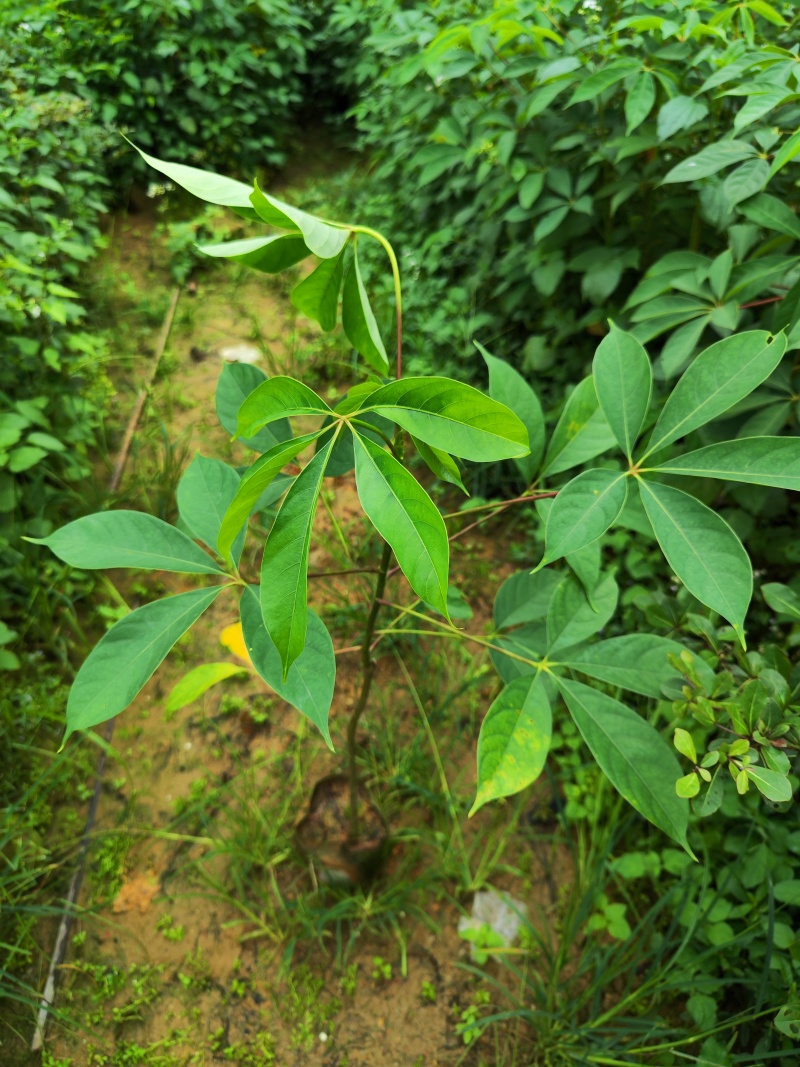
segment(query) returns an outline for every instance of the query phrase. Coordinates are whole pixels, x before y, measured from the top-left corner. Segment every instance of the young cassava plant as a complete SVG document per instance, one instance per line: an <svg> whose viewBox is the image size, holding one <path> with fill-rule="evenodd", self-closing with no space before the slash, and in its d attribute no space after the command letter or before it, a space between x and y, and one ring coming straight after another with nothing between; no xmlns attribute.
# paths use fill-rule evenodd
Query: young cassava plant
<svg viewBox="0 0 800 1067"><path fill-rule="evenodd" d="M291 293L294 307L330 331L341 317L344 333L371 370L332 407L304 382L242 366L225 367L216 398L221 423L261 456L243 474L216 460L197 457L185 474L177 496L186 533L146 514L114 510L80 519L40 541L74 567L158 569L207 576L208 585L147 604L116 623L91 653L76 676L67 707L67 734L97 725L126 709L177 641L224 590L238 592L244 641L256 671L272 689L312 721L330 746L328 719L335 684L335 655L330 633L307 603L308 564L314 517L325 475L352 470L365 516L384 543L361 643L361 687L347 726L349 840L357 844L362 825L355 734L371 695L375 649L384 631L400 635L409 619L418 633L456 638L487 646L506 686L489 709L478 741L478 791L473 809L526 787L541 773L547 755L554 702L561 697L602 771L634 808L687 849L688 801L675 782L684 777L672 750L652 724L607 691L625 689L647 698L678 697L708 669L678 641L640 633L590 642L616 612L618 590L613 574L601 569L600 538L638 499L641 522L654 534L672 570L699 601L728 620L741 646L753 579L748 556L731 528L711 509L667 480L691 475L800 489L800 441L792 437L743 439L676 455L676 444L738 403L770 375L786 350L785 337L756 331L732 336L700 353L666 400L642 448L637 442L652 422L652 371L646 351L636 339L613 326L598 348L592 375L574 389L546 448L542 408L533 390L511 367L482 350L490 372L489 395L449 378L403 378L401 289L397 259L386 237L367 227L323 220L237 181L142 154L146 161L198 198L280 231L201 248L203 252L274 274L312 255L319 262ZM450 620L449 535L442 513L404 463L408 441L438 479L462 486L458 459L473 462L515 461L529 488L521 499L547 509L545 555L536 571L514 576L500 588L495 605L496 632L489 637L457 629ZM358 240L375 239L386 249L395 282L397 341L393 370L359 268ZM771 799L790 800L789 777L758 757L773 743L768 723L757 720L747 766L738 766ZM237 568L250 516L283 498L263 547L260 585L248 584ZM392 571L402 572L417 601L393 606L385 594ZM622 462L585 471L562 485L559 475L592 461L613 447L621 449ZM297 476L289 480L283 469L312 448L314 453ZM397 618L378 633L378 616L387 604L398 609ZM318 428L295 436L292 419L314 417Z"/></svg>

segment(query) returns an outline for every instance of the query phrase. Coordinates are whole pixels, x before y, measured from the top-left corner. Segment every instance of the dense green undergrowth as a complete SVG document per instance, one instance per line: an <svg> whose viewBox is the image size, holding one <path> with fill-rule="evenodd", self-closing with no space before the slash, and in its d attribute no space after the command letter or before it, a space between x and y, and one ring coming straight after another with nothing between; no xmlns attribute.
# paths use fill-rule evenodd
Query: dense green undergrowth
<svg viewBox="0 0 800 1067"><path fill-rule="evenodd" d="M50 908L64 887L55 865L68 854L76 827L50 821L55 806L76 796L72 763L52 754L65 696L57 685L83 642L72 629L76 603L92 592L91 579L23 546L19 535L38 537L95 505L86 492L104 436L115 334L100 312L90 267L103 247L102 215L146 175L119 133L161 156L252 178L274 175L309 117L354 129L366 166L315 191L323 215L354 212L396 239L405 284L408 369L478 381L486 372L472 342L481 339L537 386L549 430L568 407L610 317L648 346L662 395L701 349L737 331L790 327L787 354L773 374L744 402L704 429L697 445L758 435L797 435L800 124L797 10L788 2L573 3L484 5L470 2L260 3L255 5L154 3L135 8L111 2L0 6L0 329L5 347L0 379L0 667L3 678L2 850L12 873L2 875L2 996L30 995L37 982L36 912L21 911L22 900ZM531 969L517 971L522 998L495 1003L548 1035L554 1064L585 1054L643 1057L638 1019L660 1015L695 1034L723 1028L702 1051L714 1064L790 1062L797 1008L799 841L788 814L726 784L716 812L693 824L704 864L690 867L635 822L610 841L601 828L617 809L598 785L576 734L564 729L554 740L565 837L588 835L595 851L562 921L574 942L588 946L576 974L554 946L533 945L534 957L568 978L538 985ZM713 715L729 706L791 716L798 685L797 505L784 489L705 480L683 486L723 517L748 544L760 590L748 619L751 652L738 654L725 627L701 609L660 558L645 516L631 512L603 538L603 565L614 570L621 594L610 633L657 632L702 652L715 675L700 691L662 702L655 721L691 731L701 753L684 768L697 778ZM619 1034L604 1030L604 984L630 991L642 975L641 944L657 959ZM514 496L530 483L510 462L467 471L468 484L481 499ZM515 519L514 562L525 569L540 562L545 516L530 508ZM363 265L381 326L389 324L390 294L368 253ZM315 897L298 936L305 936L328 905ZM378 783L397 769L388 757L375 768ZM489 1009L476 1006L469 1019L491 1027ZM184 282L193 268L175 258L175 277ZM357 912L336 904L334 923ZM457 508L440 483L433 497ZM586 453L589 469L614 466Z"/></svg>

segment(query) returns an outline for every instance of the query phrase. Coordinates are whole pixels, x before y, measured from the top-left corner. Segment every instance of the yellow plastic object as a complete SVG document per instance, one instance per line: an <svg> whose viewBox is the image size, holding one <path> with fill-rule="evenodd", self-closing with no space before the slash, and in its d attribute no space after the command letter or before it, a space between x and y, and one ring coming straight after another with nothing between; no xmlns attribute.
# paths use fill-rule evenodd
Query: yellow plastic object
<svg viewBox="0 0 800 1067"><path fill-rule="evenodd" d="M224 628L220 635L220 643L238 658L252 667L252 662L246 647L243 635L241 622L230 625Z"/></svg>

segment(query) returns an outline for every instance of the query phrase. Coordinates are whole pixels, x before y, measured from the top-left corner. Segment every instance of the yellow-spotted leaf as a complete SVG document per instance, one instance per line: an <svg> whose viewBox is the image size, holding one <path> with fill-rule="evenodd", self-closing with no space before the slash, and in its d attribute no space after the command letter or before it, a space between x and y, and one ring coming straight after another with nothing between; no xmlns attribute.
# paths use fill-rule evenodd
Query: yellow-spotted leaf
<svg viewBox="0 0 800 1067"><path fill-rule="evenodd" d="M478 782L476 798L470 812L470 817L489 801L514 794L525 788L538 778L544 766L551 741L552 719L549 701L540 674L521 676L506 686L491 705L482 724L478 742Z"/></svg>

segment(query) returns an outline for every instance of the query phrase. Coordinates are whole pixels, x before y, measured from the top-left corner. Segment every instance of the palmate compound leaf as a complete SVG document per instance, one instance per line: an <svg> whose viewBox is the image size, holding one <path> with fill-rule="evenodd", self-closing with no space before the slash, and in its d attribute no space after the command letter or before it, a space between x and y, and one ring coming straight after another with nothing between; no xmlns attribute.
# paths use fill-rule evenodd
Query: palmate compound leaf
<svg viewBox="0 0 800 1067"><path fill-rule="evenodd" d="M591 469L580 474L559 491L548 511L545 536L545 554L539 567L582 549L602 536L617 520L625 504L630 480L626 472L603 469Z"/></svg>
<svg viewBox="0 0 800 1067"><path fill-rule="evenodd" d="M791 490L800 491L800 437L775 437L744 438L713 444L671 459L658 465L656 471L677 475L708 477L745 483L763 485Z"/></svg>
<svg viewBox="0 0 800 1067"><path fill-rule="evenodd" d="M179 512L182 520L195 536L216 552L220 530L224 516L239 489L240 477L237 471L222 461L197 454L184 472L179 482L176 495ZM243 531L231 547L231 561L238 563L244 542Z"/></svg>
<svg viewBox="0 0 800 1067"><path fill-rule="evenodd" d="M772 335L764 331L749 331L732 335L706 349L698 355L680 379L665 403L647 446L643 459L723 414L747 396L772 374L786 350L785 334Z"/></svg>
<svg viewBox="0 0 800 1067"><path fill-rule="evenodd" d="M399 565L415 593L425 602L449 619L447 600L449 560L449 546L446 528L439 510L416 479L388 452L360 434L354 433L356 483L360 501L367 516L394 552Z"/></svg>
<svg viewBox="0 0 800 1067"><path fill-rule="evenodd" d="M389 366L387 354L362 278L359 265L356 245L354 244L352 263L345 279L342 300L342 321L344 332L355 350L380 374L387 374Z"/></svg>
<svg viewBox="0 0 800 1067"><path fill-rule="evenodd" d="M344 247L338 255L332 258L322 260L309 275L294 288L291 294L291 302L297 310L319 324L323 330L330 331L335 328L337 321L338 305L344 269Z"/></svg>
<svg viewBox="0 0 800 1067"><path fill-rule="evenodd" d="M275 692L309 719L320 731L328 746L332 748L328 723L328 717L334 691L336 667L333 645L327 629L313 610L308 609L308 628L305 644L302 651L292 664L284 680L281 656L264 625L260 602L260 591L258 587L246 586L242 594L240 609L244 641L254 668L263 679Z"/></svg>
<svg viewBox="0 0 800 1067"><path fill-rule="evenodd" d="M682 770L670 746L646 720L618 701L584 684L561 677L554 677L555 682L581 734L601 769L617 790L637 811L693 855L687 841L688 804L675 794L675 783L681 776Z"/></svg>
<svg viewBox="0 0 800 1067"><path fill-rule="evenodd" d="M530 455L517 458L514 461L526 483L530 483L538 471L544 451L545 437L545 422L540 402L535 392L522 376L505 361L493 356L478 342L474 342L486 363L489 374L489 394L491 398L505 405L517 415L528 431Z"/></svg>
<svg viewBox="0 0 800 1067"><path fill-rule="evenodd" d="M166 713L173 713L196 700L216 684L232 676L248 673L246 668L230 662L219 662L202 664L187 673L172 689L168 698L165 709Z"/></svg>
<svg viewBox="0 0 800 1067"><path fill-rule="evenodd" d="M652 392L652 367L646 351L637 339L611 323L609 332L597 348L593 362L593 376L599 404L616 439L626 456L630 459L648 411Z"/></svg>
<svg viewBox="0 0 800 1067"><path fill-rule="evenodd" d="M544 461L543 474L547 477L586 463L615 445L616 439L599 404L593 377L589 376L582 380L570 394L550 440Z"/></svg>
<svg viewBox="0 0 800 1067"><path fill-rule="evenodd" d="M420 440L450 455L479 462L487 462L526 456L529 451L528 433L522 422L510 409L469 386L451 379L436 377L421 377L393 382L374 391L364 401L364 410L376 410Z"/></svg>
<svg viewBox="0 0 800 1067"><path fill-rule="evenodd" d="M128 568L217 575L224 572L208 555L185 534L154 516L138 511L117 510L85 516L70 523L43 539L27 538L33 543L46 545L61 559L72 566L84 569Z"/></svg>
<svg viewBox="0 0 800 1067"><path fill-rule="evenodd" d="M217 416L224 429L233 436L237 436L238 416L242 405L249 395L260 385L267 380L266 375L257 367L250 364L234 362L224 362L217 386L215 398ZM255 451L263 453L279 442L291 438L291 427L287 418L281 418L260 430L252 437L242 439L245 445Z"/></svg>
<svg viewBox="0 0 800 1067"><path fill-rule="evenodd" d="M82 665L70 690L67 707L67 729L65 739L76 730L89 728L106 721L127 708L164 659L175 643L206 610L226 585L194 590L152 602L123 617L103 636Z"/></svg>
<svg viewBox="0 0 800 1067"><path fill-rule="evenodd" d="M730 622L744 646L744 620L751 599L753 584L751 564L743 545L728 523L694 497L670 486L643 479L637 480L646 512L660 546L671 568L692 595Z"/></svg>
<svg viewBox="0 0 800 1067"><path fill-rule="evenodd" d="M308 612L307 605L307 574L311 532L326 464L335 440L335 436L326 447L317 453L293 483L286 495L268 536L263 553L261 575L261 602L263 618L268 632L280 655L284 681L291 666L302 653L306 641Z"/></svg>
<svg viewBox="0 0 800 1067"><path fill-rule="evenodd" d="M517 793L535 781L543 769L551 741L552 719L550 704L540 674L533 674L518 678L505 687L489 708L481 727L477 749L478 778L476 798L469 813L470 817L489 801Z"/></svg>
<svg viewBox="0 0 800 1067"><path fill-rule="evenodd" d="M254 510L262 494L286 465L293 460L319 437L321 430L313 433L300 436L274 446L255 461L239 482L236 493L229 503L221 522L217 542L218 551L224 559L230 559L233 545L239 533Z"/></svg>
<svg viewBox="0 0 800 1067"><path fill-rule="evenodd" d="M276 376L262 382L243 402L239 411L237 431L239 436L250 437L269 424L286 417L293 417L303 415L318 415L329 416L331 412L330 406L305 384L287 376Z"/></svg>

